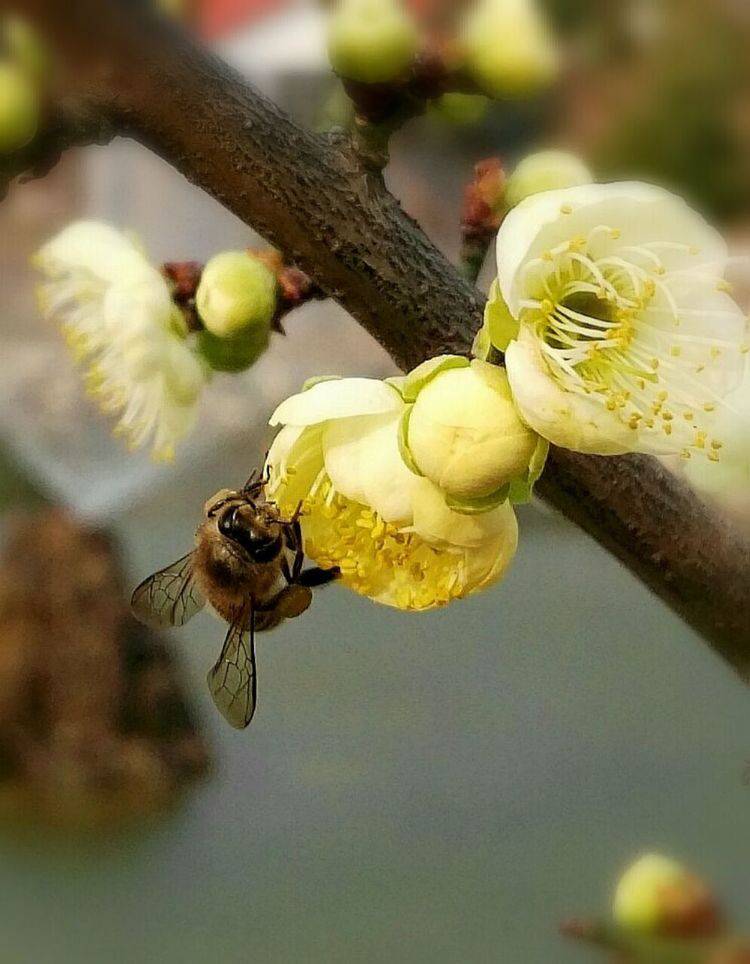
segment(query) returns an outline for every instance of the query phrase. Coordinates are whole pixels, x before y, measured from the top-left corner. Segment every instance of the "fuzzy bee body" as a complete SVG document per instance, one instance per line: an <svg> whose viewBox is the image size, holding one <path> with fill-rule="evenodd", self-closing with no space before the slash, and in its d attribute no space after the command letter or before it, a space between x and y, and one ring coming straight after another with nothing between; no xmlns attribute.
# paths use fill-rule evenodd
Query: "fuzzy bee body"
<svg viewBox="0 0 750 964"><path fill-rule="evenodd" d="M205 504L203 520L197 530L194 551L146 580L133 592L132 607L137 617L152 626L182 626L207 604L229 627L220 657L208 676L209 689L219 710L234 727L245 728L251 720L257 703L254 633L269 630L307 610L312 600L312 588L336 578L337 570L303 569L304 557L298 513L290 520L283 519L274 503L266 501L263 481L250 481L241 491L222 490Z"/></svg>

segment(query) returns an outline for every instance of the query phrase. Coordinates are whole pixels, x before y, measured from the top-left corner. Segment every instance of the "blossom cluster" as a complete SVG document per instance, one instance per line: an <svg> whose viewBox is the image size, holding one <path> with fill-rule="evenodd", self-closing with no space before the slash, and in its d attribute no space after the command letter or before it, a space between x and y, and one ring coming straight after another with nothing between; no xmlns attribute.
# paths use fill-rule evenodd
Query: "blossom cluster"
<svg viewBox="0 0 750 964"><path fill-rule="evenodd" d="M748 322L724 277L730 259L723 239L683 201L665 190L641 183L591 184L583 165L549 151L521 165L508 182L507 213L497 236L497 271L472 360L452 354L430 359L406 375L387 379L317 378L279 406L270 421L280 429L267 457L267 493L290 518L300 511L305 552L320 567L339 570L343 584L381 603L414 612L441 606L484 589L504 576L517 550L518 530L514 506L530 499L551 445L603 456L635 452L679 456L710 471L722 462L732 416L747 370ZM203 329L196 334L168 277L149 263L135 243L103 224L74 224L42 249L36 261L48 277L40 292L45 313L59 321L77 357L88 361L88 385L107 411L120 413L118 428L136 446L151 438L155 455L168 458L195 421L198 399L212 368L229 372L248 347L250 362L266 347L276 304L276 279L264 263L237 251L219 255L204 268L191 305Z"/></svg>

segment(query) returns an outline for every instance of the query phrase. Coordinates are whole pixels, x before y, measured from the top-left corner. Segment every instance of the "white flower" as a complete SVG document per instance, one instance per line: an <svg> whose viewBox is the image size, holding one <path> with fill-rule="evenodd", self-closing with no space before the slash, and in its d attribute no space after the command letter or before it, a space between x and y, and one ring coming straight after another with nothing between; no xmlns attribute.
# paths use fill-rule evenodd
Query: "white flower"
<svg viewBox="0 0 750 964"><path fill-rule="evenodd" d="M728 405L719 412L718 433L724 442L720 455L721 460L718 465L708 463L704 460L692 459L685 463L685 472L690 483L698 492L720 504L725 509L745 519L750 519L750 369L743 382L727 400Z"/></svg>
<svg viewBox="0 0 750 964"><path fill-rule="evenodd" d="M661 189L636 182L604 185L591 184L532 196L509 213L497 237L498 277L488 309L486 329L496 347L505 350L508 375L518 409L527 423L552 443L579 451L604 455L633 451L659 454L704 452L715 461L723 443L716 434L715 411L741 379L746 365L747 318L731 297L723 279L728 257L723 239L680 199Z"/></svg>
<svg viewBox="0 0 750 964"><path fill-rule="evenodd" d="M340 567L344 584L376 601L405 610L422 610L440 606L483 589L501 578L512 560L517 546L517 523L509 502L477 514L462 514L449 508L441 491L429 479L415 475L404 464L399 449L399 428L406 405L397 389L386 383L370 379L353 378L323 381L284 402L273 415L271 424L283 426L267 457L270 474L268 493L288 515L301 505L306 554L324 568Z"/></svg>
<svg viewBox="0 0 750 964"><path fill-rule="evenodd" d="M134 243L108 225L92 222L74 223L41 249L34 262L49 280L39 287L40 304L46 316L59 322L76 359L88 363L87 387L106 414L121 414L115 432L126 436L132 448L140 447L151 437L154 458L171 460L176 445L193 427L198 399L206 381L204 366L186 342L187 332L181 314L173 302L165 279L146 259Z"/></svg>

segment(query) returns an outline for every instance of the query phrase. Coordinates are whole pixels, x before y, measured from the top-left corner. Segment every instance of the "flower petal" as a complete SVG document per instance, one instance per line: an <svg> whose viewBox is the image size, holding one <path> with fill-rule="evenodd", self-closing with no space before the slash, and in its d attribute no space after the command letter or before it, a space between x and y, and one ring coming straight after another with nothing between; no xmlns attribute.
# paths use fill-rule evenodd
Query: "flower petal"
<svg viewBox="0 0 750 964"><path fill-rule="evenodd" d="M315 384L306 391L290 397L279 405L270 420L270 425L312 425L332 419L381 414L400 411L404 405L396 389L379 380L364 378L345 378L338 380L329 380Z"/></svg>
<svg viewBox="0 0 750 964"><path fill-rule="evenodd" d="M322 427L318 426L307 427L285 426L277 434L267 456L266 465L270 476L267 490L270 497L274 499L279 491L283 493L281 501L284 509L293 512L298 504L306 499L323 468L322 435Z"/></svg>
<svg viewBox="0 0 750 964"><path fill-rule="evenodd" d="M512 509L507 502L502 505L482 514L470 515L459 513L449 508L441 491L428 479L411 476L412 497L414 518L413 531L430 544L443 547L450 546L473 549L483 545L489 540L507 533L509 526L509 514L515 519Z"/></svg>
<svg viewBox="0 0 750 964"><path fill-rule="evenodd" d="M497 238L498 278L500 290L513 315L517 316L524 294L522 285L524 265L576 236L586 238L600 227L617 229L617 237L608 237L606 231L597 236L597 243L615 249L642 244L646 233L649 243L665 242L669 247L659 250L659 255L672 271L678 267L693 268L703 265L723 266L727 258L727 247L721 236L682 200L664 189L637 182L624 182L612 184L591 184L535 195L527 199L510 212L503 223ZM670 247L675 240L679 240L681 249Z"/></svg>
<svg viewBox="0 0 750 964"><path fill-rule="evenodd" d="M335 420L325 427L323 435L323 450L326 470L336 490L348 498L373 508L386 522L410 524L412 518L410 481L412 476L401 458L398 445L398 433L400 414Z"/></svg>
<svg viewBox="0 0 750 964"><path fill-rule="evenodd" d="M506 352L506 367L516 405L523 419L537 432L553 444L585 453L605 455L623 454L632 449L632 431L620 421L616 414L597 402L582 395L566 391L559 386L551 375L533 334L526 329L522 329L517 340L510 343Z"/></svg>
<svg viewBox="0 0 750 964"><path fill-rule="evenodd" d="M93 221L79 221L66 228L41 249L35 259L41 269L54 275L70 272L85 271L106 284L111 284L161 276L159 272L151 265L132 241L109 225Z"/></svg>

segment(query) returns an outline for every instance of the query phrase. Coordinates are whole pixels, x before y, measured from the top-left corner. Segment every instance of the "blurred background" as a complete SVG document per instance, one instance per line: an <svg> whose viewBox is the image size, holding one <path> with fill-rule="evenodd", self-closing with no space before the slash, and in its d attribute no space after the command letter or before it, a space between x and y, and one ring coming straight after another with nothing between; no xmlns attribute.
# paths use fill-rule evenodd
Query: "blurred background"
<svg viewBox="0 0 750 964"><path fill-rule="evenodd" d="M693 633L575 527L536 505L522 510L519 558L504 584L445 612L415 617L379 608L336 587L320 593L310 613L259 642L260 707L250 730L236 734L214 712L204 683L223 631L209 616L200 616L166 646L199 748L179 760L179 791L164 793L147 817L135 802L131 821L100 817L95 834L19 819L19 805L8 809L0 836L0 959L15 964L243 961L298 962L575 962L586 956L556 935L562 918L605 908L610 887L624 863L642 850L661 849L687 861L715 882L746 927L750 873L746 841L750 839L750 707L746 689ZM218 488L243 482L268 447L268 413L306 378L319 373L386 375L396 371L385 353L337 305L313 302L294 313L256 366L240 376L216 376L201 406L200 424L170 467L155 466L146 452L128 453L89 401L57 331L39 319L29 255L64 225L81 216L100 218L138 234L156 262L208 258L218 250L260 243L243 225L148 152L126 141L69 154L47 179L14 189L0 207L3 348L0 354L0 497L7 529L21 511L44 501L64 505L88 524L106 528L122 548L125 589L189 549L204 499ZM565 69L554 90L522 103L489 103L468 116L433 110L398 132L387 177L390 188L451 258L457 259L462 192L478 159L498 154L509 162L538 146L568 148L584 156L599 177L632 176L665 182L706 211L742 250L750 227L750 12L744 0L549 0L547 8L565 54ZM322 14L304 3L205 0L197 24L211 45L304 125L321 126L339 95L326 58ZM750 418L736 429L737 455L714 480L691 479L739 527L750 529ZM46 809L65 808L65 780Z"/></svg>

